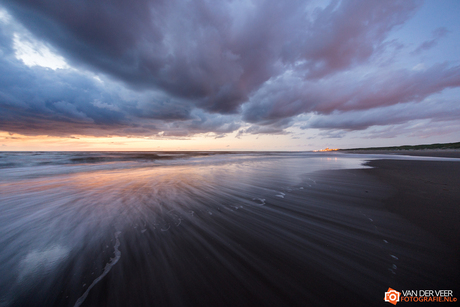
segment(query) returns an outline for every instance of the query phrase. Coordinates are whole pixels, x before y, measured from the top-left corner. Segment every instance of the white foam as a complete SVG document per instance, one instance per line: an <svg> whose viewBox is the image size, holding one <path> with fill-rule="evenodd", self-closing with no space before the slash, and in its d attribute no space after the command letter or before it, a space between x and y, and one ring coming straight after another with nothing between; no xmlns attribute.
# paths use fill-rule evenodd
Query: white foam
<svg viewBox="0 0 460 307"><path fill-rule="evenodd" d="M60 245L54 245L47 249L43 250L34 250L28 253L24 259L20 263L19 267L18 282L22 282L24 279L28 279L32 278L37 275L41 275L50 271L53 269L69 255L69 249Z"/></svg>
<svg viewBox="0 0 460 307"><path fill-rule="evenodd" d="M84 301L89 293L89 292L98 282L104 278L114 265L118 262L121 257L121 253L118 248L119 248L120 244L118 237L121 233L121 232L117 231L115 235L116 242L114 246L114 251L115 257L110 259L109 263L107 263L102 274L94 280L90 286L89 286L85 292L76 302L74 306L75 307L79 307Z"/></svg>
<svg viewBox="0 0 460 307"><path fill-rule="evenodd" d="M265 205L265 199L259 198L253 198L253 201L259 201L260 203L260 205Z"/></svg>

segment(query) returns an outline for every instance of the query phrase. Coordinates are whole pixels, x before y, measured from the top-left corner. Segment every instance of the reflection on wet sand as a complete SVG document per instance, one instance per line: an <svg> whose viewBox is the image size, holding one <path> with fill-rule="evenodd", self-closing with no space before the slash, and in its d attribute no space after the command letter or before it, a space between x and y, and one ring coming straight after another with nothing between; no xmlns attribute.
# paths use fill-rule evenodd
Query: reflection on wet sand
<svg viewBox="0 0 460 307"><path fill-rule="evenodd" d="M445 251L443 246L433 237L385 210L379 201L392 191L370 177L352 170L320 171L326 169L360 165L361 160L337 156L329 160L309 156L281 155L267 158L260 157L196 160L184 163L101 170L38 176L1 182L0 288L1 306L260 306L331 305L346 300L357 305L378 303L389 285L402 285L407 288L431 285L434 277L441 284L448 284L450 268L437 261L436 255Z"/></svg>

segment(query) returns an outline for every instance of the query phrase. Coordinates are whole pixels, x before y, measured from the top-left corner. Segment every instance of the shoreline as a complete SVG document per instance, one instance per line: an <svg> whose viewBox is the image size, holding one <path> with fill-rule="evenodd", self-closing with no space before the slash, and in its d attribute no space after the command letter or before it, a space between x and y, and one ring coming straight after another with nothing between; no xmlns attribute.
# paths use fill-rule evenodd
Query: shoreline
<svg viewBox="0 0 460 307"><path fill-rule="evenodd" d="M341 150L337 152L348 154L372 154L395 155L401 155L416 156L437 157L460 158L460 150L456 149L438 149L440 150L432 149L424 149L420 150Z"/></svg>

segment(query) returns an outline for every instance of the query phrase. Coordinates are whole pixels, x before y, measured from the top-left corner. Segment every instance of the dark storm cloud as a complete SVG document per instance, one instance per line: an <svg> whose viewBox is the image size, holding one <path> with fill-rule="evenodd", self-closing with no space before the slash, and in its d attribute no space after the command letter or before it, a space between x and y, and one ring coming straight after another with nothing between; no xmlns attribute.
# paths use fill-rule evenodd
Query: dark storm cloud
<svg viewBox="0 0 460 307"><path fill-rule="evenodd" d="M38 134L55 130L55 134L67 134L69 129L81 130L95 126L101 127L121 125L125 119L125 114L109 109L116 98L97 87L93 81L83 75L67 70L60 70L54 71L50 69L39 67L29 68L14 57L12 45L11 36L0 29L0 51L2 55L0 59L0 109L0 130L18 132L29 134Z"/></svg>
<svg viewBox="0 0 460 307"><path fill-rule="evenodd" d="M235 116L227 116L216 114L209 114L199 110L195 110L190 113L190 119L182 121L174 121L162 122L159 127L161 129L157 136L164 137L190 137L196 134L201 134L212 133L212 137L221 137L238 129L241 125Z"/></svg>
<svg viewBox="0 0 460 307"><path fill-rule="evenodd" d="M58 51L72 66L85 69L106 76L106 82L102 84L87 75L68 70L52 70L36 67L26 67L14 57L11 41L12 32L1 37L4 55L0 64L7 73L0 80L1 130L32 133L45 132L61 134L81 133L186 137L199 133L213 132L218 137L239 130L239 134L284 133L298 115L306 113L334 116L402 104L418 102L445 89L460 86L460 67L451 66L447 63L434 65L426 70L404 69L364 73L354 71L365 65L371 66L374 58L382 53L389 44L386 40L390 32L412 17L422 2L403 0L330 1L323 7L314 7L314 2L291 0L218 1L140 0L135 1L91 0L70 1L54 0L26 0L0 1L9 12L32 33ZM335 125L345 129L360 129L381 123L371 116L358 120L343 119ZM449 30L439 28L433 32L432 39L420 45L416 51L432 48ZM324 119L304 125L323 128L334 127L333 122ZM245 121L253 126L241 129ZM121 84L115 86L109 79Z"/></svg>
<svg viewBox="0 0 460 307"><path fill-rule="evenodd" d="M140 118L161 120L169 122L170 121L180 121L185 120L192 119L191 114L190 114L192 110L191 106L183 102L173 100L168 97L156 97L146 100L148 101L139 102L137 106L133 106L131 110L129 110L130 113Z"/></svg>
<svg viewBox="0 0 460 307"><path fill-rule="evenodd" d="M161 94L150 92L138 93L124 89L109 80L99 81L89 74L84 74L71 69L51 69L38 66L29 67L15 57L15 51L13 47L13 29L6 27L0 27L0 71L0 130L29 135L43 134L61 136L68 136L74 134L101 135L133 135L150 136L168 130L164 135L190 135L209 132L228 133L239 127L234 118L217 114L213 115L200 111L195 111L185 102Z"/></svg>
<svg viewBox="0 0 460 307"><path fill-rule="evenodd" d="M187 98L193 104L209 112L234 113L262 83L290 68L300 71L308 78L322 77L366 61L381 44L389 31L406 20L416 8L414 1L333 1L324 9L309 8L307 1L153 1L141 0L132 2L120 1L101 1L19 0L3 2L9 11L34 33L50 42L68 58L115 76L136 87L161 89L176 97Z"/></svg>

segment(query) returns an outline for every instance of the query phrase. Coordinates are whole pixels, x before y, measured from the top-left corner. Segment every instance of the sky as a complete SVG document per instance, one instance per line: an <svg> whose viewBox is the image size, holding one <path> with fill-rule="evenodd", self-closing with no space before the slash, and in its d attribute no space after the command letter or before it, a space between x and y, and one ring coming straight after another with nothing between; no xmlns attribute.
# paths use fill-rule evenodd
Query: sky
<svg viewBox="0 0 460 307"><path fill-rule="evenodd" d="M0 0L0 151L23 150L303 150L422 144L460 142L460 1L362 0L333 1L261 0L140 0L132 1L110 0Z"/></svg>

